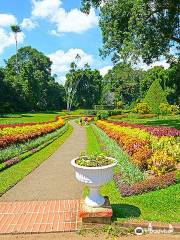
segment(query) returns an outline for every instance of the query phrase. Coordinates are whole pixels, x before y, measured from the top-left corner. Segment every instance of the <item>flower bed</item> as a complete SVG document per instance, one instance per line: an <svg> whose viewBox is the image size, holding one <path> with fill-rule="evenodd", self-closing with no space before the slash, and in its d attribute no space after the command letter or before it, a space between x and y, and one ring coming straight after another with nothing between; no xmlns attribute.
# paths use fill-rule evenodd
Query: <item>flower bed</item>
<svg viewBox="0 0 180 240"><path fill-rule="evenodd" d="M69 120L68 119L80 118L81 116L84 120L87 116L88 120L93 121L94 119L94 115L86 115L88 116L80 115L66 115L61 118Z"/></svg>
<svg viewBox="0 0 180 240"><path fill-rule="evenodd" d="M89 124L91 122L94 121L94 116L86 116L82 117L82 119L84 122L86 119Z"/></svg>
<svg viewBox="0 0 180 240"><path fill-rule="evenodd" d="M142 194L147 192L165 188L173 184L176 184L178 181L177 177L175 172L169 172L171 173L166 173L166 174L161 176L150 178L138 183L136 183L131 186L127 184L122 183L121 178L121 174L119 174L119 173L114 176L114 181L115 179L116 184L120 191L122 196L128 196Z"/></svg>
<svg viewBox="0 0 180 240"><path fill-rule="evenodd" d="M9 127L13 128L18 127L31 126L35 125L42 124L52 123L58 121L58 118L60 117L57 116L54 121L40 122L41 123L36 122L24 123L8 124L0 124L0 130L5 128Z"/></svg>
<svg viewBox="0 0 180 240"><path fill-rule="evenodd" d="M152 172L157 175L161 175L165 173L174 169L177 162L180 158L180 144L178 136L180 135L180 131L176 129L164 127L150 127L142 125L128 123L124 122L120 122L104 121L101 120L96 122L97 126L104 130L108 136L115 140L128 154L130 157L131 161L141 169L145 170L149 169Z"/></svg>
<svg viewBox="0 0 180 240"><path fill-rule="evenodd" d="M39 145L35 144L34 147L28 148L22 152L18 155L13 157L13 158L7 160L2 163L0 163L0 172L6 169L23 160L35 153L39 151L47 146L56 140L61 136L68 130L68 126L66 125L55 132L57 132L57 135L56 135L53 133L48 134L45 136L39 138L43 138L40 140L38 137L39 141ZM31 140L33 147L33 141L37 141L35 140ZM50 135L49 138L48 140L48 135ZM44 137L44 142L43 140ZM47 137L47 141L46 139Z"/></svg>
<svg viewBox="0 0 180 240"><path fill-rule="evenodd" d="M110 116L110 119L118 119L127 118L128 116L128 114L123 114L119 115L116 115Z"/></svg>
<svg viewBox="0 0 180 240"><path fill-rule="evenodd" d="M68 119L66 120L71 119L82 117L82 115L77 114L79 115L74 115L68 114L70 115L65 115L61 117L64 119Z"/></svg>
<svg viewBox="0 0 180 240"><path fill-rule="evenodd" d="M64 126L57 130L47 134L28 141L16 144L13 144L4 148L0 150L1 154L0 155L0 163L2 163L6 161L19 156L25 153L26 152L38 147L39 146L45 143L67 131L69 126L70 125L66 124Z"/></svg>
<svg viewBox="0 0 180 240"><path fill-rule="evenodd" d="M93 125L94 132L98 140L102 150L107 152L109 154L114 158L118 160L118 165L116 171L121 171L121 178L122 182L126 184L131 185L138 182L143 181L145 178L145 173L139 169L136 165L131 162L127 153L120 148L118 144L115 140L111 138L100 128L95 125Z"/></svg>
<svg viewBox="0 0 180 240"><path fill-rule="evenodd" d="M155 136L159 137L166 136L180 136L180 130L175 129L177 128L173 128L162 126L146 126L142 124L134 124L125 122L121 122L107 121L114 124L115 125L117 125L127 127L135 128L144 130Z"/></svg>
<svg viewBox="0 0 180 240"><path fill-rule="evenodd" d="M6 127L1 125L0 132L0 148L3 148L9 146L7 145L23 142L35 138L54 131L62 127L65 123L65 122L61 117L57 117L55 121L43 123L31 123L6 125Z"/></svg>

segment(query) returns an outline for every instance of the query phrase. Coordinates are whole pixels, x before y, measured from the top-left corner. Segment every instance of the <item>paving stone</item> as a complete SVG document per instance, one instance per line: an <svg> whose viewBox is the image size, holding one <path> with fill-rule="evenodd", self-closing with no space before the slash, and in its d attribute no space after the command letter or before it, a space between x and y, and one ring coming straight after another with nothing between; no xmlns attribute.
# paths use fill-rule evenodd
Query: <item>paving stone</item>
<svg viewBox="0 0 180 240"><path fill-rule="evenodd" d="M21 233L28 233L59 232L65 232L76 231L80 229L81 225L81 218L79 218L80 200L51 200L49 201L33 201L27 202L29 201L23 202L0 202L0 234Z"/></svg>

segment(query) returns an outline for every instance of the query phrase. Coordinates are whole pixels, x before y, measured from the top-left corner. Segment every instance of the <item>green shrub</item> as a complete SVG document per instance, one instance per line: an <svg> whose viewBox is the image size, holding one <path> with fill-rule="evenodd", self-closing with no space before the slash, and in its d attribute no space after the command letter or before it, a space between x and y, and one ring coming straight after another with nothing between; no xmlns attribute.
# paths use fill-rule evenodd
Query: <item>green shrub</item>
<svg viewBox="0 0 180 240"><path fill-rule="evenodd" d="M98 111L96 115L97 117L97 119L107 119L109 116L110 115L108 111L104 110L100 110L102 111Z"/></svg>
<svg viewBox="0 0 180 240"><path fill-rule="evenodd" d="M175 115L179 113L179 107L176 105L170 105L169 110L171 114Z"/></svg>
<svg viewBox="0 0 180 240"><path fill-rule="evenodd" d="M140 114L139 113L138 118L142 119L149 118L153 118L157 117L157 114L153 114L149 113L151 114Z"/></svg>
<svg viewBox="0 0 180 240"><path fill-rule="evenodd" d="M114 110L109 111L111 116L118 115L120 115L122 111L123 110L118 109L114 109Z"/></svg>
<svg viewBox="0 0 180 240"><path fill-rule="evenodd" d="M179 107L177 105L173 105L162 103L160 105L160 110L161 114L171 114L175 115L179 113Z"/></svg>
<svg viewBox="0 0 180 240"><path fill-rule="evenodd" d="M128 109L132 109L130 110L133 111L137 104L142 102L142 99L139 99L132 101L130 104Z"/></svg>
<svg viewBox="0 0 180 240"><path fill-rule="evenodd" d="M131 113L131 109L122 109L122 111L120 112L125 113Z"/></svg>
<svg viewBox="0 0 180 240"><path fill-rule="evenodd" d="M115 119L116 120L117 119L128 118L128 114L120 114L122 115L117 115L111 116L111 119Z"/></svg>
<svg viewBox="0 0 180 240"><path fill-rule="evenodd" d="M139 114L146 114L150 113L150 108L148 104L144 102L140 103L138 103L134 109L134 113L135 112Z"/></svg>
<svg viewBox="0 0 180 240"><path fill-rule="evenodd" d="M99 111L95 110L87 110L87 115L97 115L95 114Z"/></svg>
<svg viewBox="0 0 180 240"><path fill-rule="evenodd" d="M118 101L116 104L116 108L118 109L122 109L124 104L123 101Z"/></svg>
<svg viewBox="0 0 180 240"><path fill-rule="evenodd" d="M163 114L169 114L169 109L170 105L166 103L161 103L160 106L160 110L161 114L165 115Z"/></svg>
<svg viewBox="0 0 180 240"><path fill-rule="evenodd" d="M150 87L146 94L146 95L143 102L147 103L150 108L152 113L156 113L159 114L160 112L160 105L161 103L168 104L165 93L164 92L160 84L158 79L154 81L153 82Z"/></svg>

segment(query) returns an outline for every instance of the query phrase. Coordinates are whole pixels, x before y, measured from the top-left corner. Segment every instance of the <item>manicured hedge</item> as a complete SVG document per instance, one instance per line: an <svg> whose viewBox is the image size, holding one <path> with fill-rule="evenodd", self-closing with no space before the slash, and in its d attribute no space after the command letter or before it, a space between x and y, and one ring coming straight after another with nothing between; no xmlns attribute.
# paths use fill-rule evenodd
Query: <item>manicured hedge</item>
<svg viewBox="0 0 180 240"><path fill-rule="evenodd" d="M154 81L153 82L148 91L144 99L144 102L147 103L147 104L151 110L152 113L160 114L160 104L163 103L167 104L168 103L166 97L165 93L162 88L159 82L159 79L158 79Z"/></svg>

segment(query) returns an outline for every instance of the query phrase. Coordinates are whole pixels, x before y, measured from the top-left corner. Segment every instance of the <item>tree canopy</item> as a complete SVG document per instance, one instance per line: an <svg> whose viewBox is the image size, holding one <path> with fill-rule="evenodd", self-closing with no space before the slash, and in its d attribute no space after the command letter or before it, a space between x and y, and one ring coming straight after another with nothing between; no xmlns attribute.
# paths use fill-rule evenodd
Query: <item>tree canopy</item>
<svg viewBox="0 0 180 240"><path fill-rule="evenodd" d="M114 102L122 101L129 105L131 102L141 97L141 95L140 82L144 75L143 71L134 69L129 65L120 63L113 67L113 69L109 71L107 75L105 75L103 82L103 93L102 100L105 105L107 98L109 94L109 93L113 93L114 98Z"/></svg>
<svg viewBox="0 0 180 240"><path fill-rule="evenodd" d="M112 60L117 61L122 59L134 62L137 59L141 58L148 64L156 60L162 55L168 56L170 53L170 48L173 46L177 49L173 52L179 51L180 39L180 4L179 0L170 0L166 1L160 0L115 0L105 1L101 6L100 5L102 1L96 0L82 0L82 10L88 13L91 6L97 7L100 6L100 27L101 27L103 40L103 47L100 54L105 57L110 54L113 54Z"/></svg>
<svg viewBox="0 0 180 240"><path fill-rule="evenodd" d="M81 68L78 68L76 63L72 63L69 71L66 76L66 81L64 86L55 81L55 76L52 76L51 71L51 67L52 63L49 58L42 53L35 49L30 47L24 47L18 50L19 72L16 71L16 54L9 58L4 68L0 68L0 113L11 112L54 110L58 110L65 109L68 101L70 104L70 108L84 108L89 109L99 104L115 106L121 103L126 107L132 108L136 103L141 101L147 94L149 88L158 78L158 88L163 90L165 96L170 104L180 104L180 57L174 59L168 69L164 69L161 65L145 71L133 68L130 64L120 63L116 64L103 78L97 69L92 70L88 64Z"/></svg>
<svg viewBox="0 0 180 240"><path fill-rule="evenodd" d="M11 96L9 100L10 105L15 111L36 110L44 110L48 107L49 109L53 109L60 108L64 107L64 95L65 95L63 87L59 85L51 75L51 63L50 59L40 52L30 47L25 47L18 50L18 59L19 71L17 74L16 67L16 57L14 54L7 62L7 64L4 69L4 79L3 81L6 86L10 86L12 90Z"/></svg>
<svg viewBox="0 0 180 240"><path fill-rule="evenodd" d="M161 66L156 66L146 71L138 69L132 68L130 64L126 64L122 63L117 64L105 75L103 79L101 101L102 99L103 104L107 104L107 101L109 101L109 96L111 99L111 103L112 101L115 103L119 101L123 101L127 106L134 105L138 101L144 98L148 90L154 81L158 79L158 81L164 91L169 103L174 104L179 104L180 98L179 100L180 92L180 71L179 60L176 59L172 62L170 67L167 69Z"/></svg>
<svg viewBox="0 0 180 240"><path fill-rule="evenodd" d="M72 101L72 106L82 108L93 108L94 105L99 103L101 97L102 77L99 71L90 69L89 65L86 64L83 69L78 69L77 66L76 66L72 64L69 72L66 76L67 81L66 79L65 88L67 93L69 88L74 88L74 92L72 91L71 90L71 95L75 94L74 95Z"/></svg>

